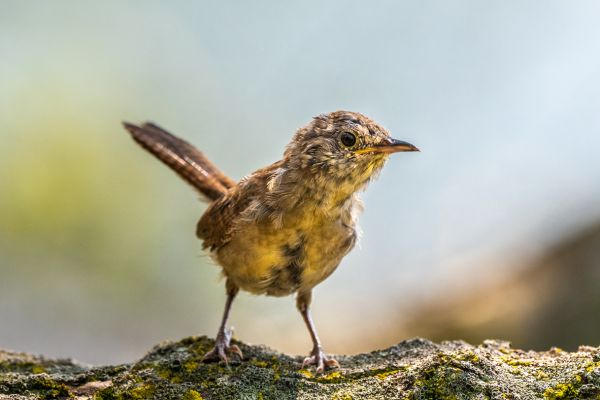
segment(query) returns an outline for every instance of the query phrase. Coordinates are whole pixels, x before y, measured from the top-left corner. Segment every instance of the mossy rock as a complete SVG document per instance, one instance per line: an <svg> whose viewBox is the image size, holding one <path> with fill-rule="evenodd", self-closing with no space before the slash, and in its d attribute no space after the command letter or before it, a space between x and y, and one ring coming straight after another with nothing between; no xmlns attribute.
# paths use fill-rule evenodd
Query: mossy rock
<svg viewBox="0 0 600 400"><path fill-rule="evenodd" d="M207 399L335 399L339 400L364 399L442 400L451 399L600 399L600 348L581 346L578 352L568 353L555 348L545 352L527 352L510 348L507 342L485 341L482 345L474 346L459 341L437 344L421 339L407 340L387 349L353 356L337 356L342 368L317 375L313 370L300 368L301 358L281 354L262 346L251 346L237 341L246 358L229 365L201 363L202 355L213 345L213 341L205 337L192 337L179 341L159 344L140 360L130 364L104 367L85 367L66 360L52 360L26 354L0 351L0 399L94 399L101 400L170 399L196 400Z"/></svg>

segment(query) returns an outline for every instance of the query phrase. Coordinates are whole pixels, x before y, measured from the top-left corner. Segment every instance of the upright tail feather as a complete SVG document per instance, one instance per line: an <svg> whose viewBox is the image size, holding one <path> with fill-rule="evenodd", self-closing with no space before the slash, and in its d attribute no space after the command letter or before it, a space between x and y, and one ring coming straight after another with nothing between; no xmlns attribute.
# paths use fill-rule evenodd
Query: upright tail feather
<svg viewBox="0 0 600 400"><path fill-rule="evenodd" d="M124 121L123 126L131 133L134 140L168 166L209 200L214 200L226 193L228 189L237 183L224 174L197 149L185 141L171 134L158 126L148 122L138 126Z"/></svg>

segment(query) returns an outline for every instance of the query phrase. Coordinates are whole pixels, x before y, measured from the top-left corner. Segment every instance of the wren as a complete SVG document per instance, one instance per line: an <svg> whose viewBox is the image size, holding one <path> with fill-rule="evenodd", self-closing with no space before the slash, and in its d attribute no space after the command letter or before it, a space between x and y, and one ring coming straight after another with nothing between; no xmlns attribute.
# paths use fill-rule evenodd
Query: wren
<svg viewBox="0 0 600 400"><path fill-rule="evenodd" d="M357 216L362 208L358 194L382 168L391 153L419 150L411 144L392 138L387 130L362 114L348 111L336 111L317 116L307 125L298 130L286 148L282 159L245 177L237 183L219 170L205 155L188 143L151 123L139 125L124 123L134 140L166 164L202 194L209 204L197 225L197 235L212 258L222 268L227 295L224 312L213 349L204 356L205 361L228 361L228 355L235 354L241 359L242 353L238 346L230 343L232 332L226 325L231 305L239 290L272 296L296 295L296 303L311 336L313 347L303 366L315 365L318 373L329 367L339 367L338 362L324 352L310 314L311 293L314 287L332 274L357 241Z"/></svg>

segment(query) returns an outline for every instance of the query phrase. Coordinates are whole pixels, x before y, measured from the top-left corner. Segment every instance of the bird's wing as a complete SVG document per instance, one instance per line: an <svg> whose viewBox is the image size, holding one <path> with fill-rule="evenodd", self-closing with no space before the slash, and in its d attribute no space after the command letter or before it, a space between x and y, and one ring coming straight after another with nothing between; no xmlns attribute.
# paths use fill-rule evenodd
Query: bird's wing
<svg viewBox="0 0 600 400"><path fill-rule="evenodd" d="M236 182L221 172L203 153L187 142L171 134L153 123L147 122L139 126L124 121L123 126L131 133L134 140L168 166L187 182L210 200L215 200L227 193L228 189L236 185Z"/></svg>
<svg viewBox="0 0 600 400"><path fill-rule="evenodd" d="M197 224L196 234L203 242L203 248L212 251L217 250L229 242L234 231L236 222L241 212L246 205L247 201L235 187L232 192L214 201L204 213Z"/></svg>
<svg viewBox="0 0 600 400"><path fill-rule="evenodd" d="M203 240L203 246L213 251L227 244L233 235L235 235L240 224L249 223L259 223L260 219L268 215L266 212L259 215L251 215L247 213L270 208L265 203L265 194L269 191L268 186L269 177L283 165L284 161L280 160L251 174L242 180L224 196L213 202L205 212L197 224L197 236Z"/></svg>

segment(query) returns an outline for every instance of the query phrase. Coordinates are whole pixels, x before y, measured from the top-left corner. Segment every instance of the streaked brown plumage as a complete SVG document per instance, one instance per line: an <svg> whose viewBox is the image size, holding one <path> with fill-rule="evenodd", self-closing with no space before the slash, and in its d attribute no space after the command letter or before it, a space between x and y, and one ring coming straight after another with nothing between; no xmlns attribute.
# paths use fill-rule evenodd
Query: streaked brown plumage
<svg viewBox="0 0 600 400"><path fill-rule="evenodd" d="M124 124L135 140L170 167L211 202L198 223L197 234L212 257L222 268L226 278L227 300L223 319L217 335L215 348L205 356L205 360L227 360L227 351L242 355L238 347L230 344L231 332L225 328L230 306L239 289L253 293L280 296L297 293L297 305L311 334L313 349L304 364L314 364L319 372L338 363L324 353L309 314L312 288L325 279L335 270L344 256L354 247L357 237L356 219L362 205L357 194L382 168L390 153L401 151L417 151L415 146L391 138L386 130L362 114L345 111L337 111L315 117L312 122L297 131L280 161L257 171L236 183L225 175L199 151L189 144L151 123L140 125Z"/></svg>

